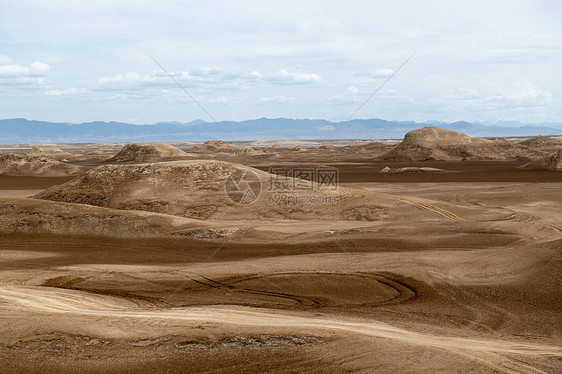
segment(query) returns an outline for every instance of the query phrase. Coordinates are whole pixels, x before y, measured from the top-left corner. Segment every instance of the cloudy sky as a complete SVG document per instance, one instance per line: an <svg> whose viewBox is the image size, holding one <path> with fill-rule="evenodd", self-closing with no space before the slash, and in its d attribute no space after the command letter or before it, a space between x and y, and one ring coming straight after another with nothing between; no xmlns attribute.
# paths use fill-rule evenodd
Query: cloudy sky
<svg viewBox="0 0 562 374"><path fill-rule="evenodd" d="M381 118L389 120L493 121L514 120L525 122L562 121L562 1L327 1L142 1L0 1L0 118L21 117L38 120L80 122L97 120L148 123L164 121L187 121L209 118L150 57L156 59L216 120L241 120L263 117L320 118L337 121L346 119L414 52L413 58L357 113L356 118Z"/></svg>

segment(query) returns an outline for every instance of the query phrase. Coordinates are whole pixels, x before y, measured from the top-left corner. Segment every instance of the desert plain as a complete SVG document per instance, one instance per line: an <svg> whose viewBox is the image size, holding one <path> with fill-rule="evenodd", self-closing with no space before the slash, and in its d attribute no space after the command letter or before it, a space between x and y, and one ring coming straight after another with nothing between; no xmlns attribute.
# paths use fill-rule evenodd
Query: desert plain
<svg viewBox="0 0 562 374"><path fill-rule="evenodd" d="M2 146L0 161L0 361L1 373L146 373L150 372L231 373L558 373L562 371L562 140L558 137L521 139L480 139L428 126L407 134L403 141L315 142L250 142L242 144L224 142L153 144L65 144ZM336 180L299 179L311 171L335 171ZM289 171L279 186L274 171Z"/></svg>

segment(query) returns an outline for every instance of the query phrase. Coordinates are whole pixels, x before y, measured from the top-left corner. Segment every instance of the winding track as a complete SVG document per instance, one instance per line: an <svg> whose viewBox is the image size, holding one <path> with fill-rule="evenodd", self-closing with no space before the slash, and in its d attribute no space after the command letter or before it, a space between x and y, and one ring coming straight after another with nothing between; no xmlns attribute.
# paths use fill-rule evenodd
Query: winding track
<svg viewBox="0 0 562 374"><path fill-rule="evenodd" d="M200 274L195 274L198 279L191 277L194 282L205 287L220 289L224 288L232 291L260 295L270 297L287 299L295 301L299 305L305 307L342 306L341 304L332 304L329 299L322 297L315 297L305 296L283 292L277 292L241 287L237 283L253 279L266 279L271 276L300 275L346 276L351 277L362 278L376 282L384 293L389 293L391 289L396 292L396 295L389 295L388 299L376 302L368 302L361 305L379 306L399 303L413 298L417 297L417 291L409 287L394 280L383 274L371 273L349 273L317 272L282 272L263 274L253 274L249 275L232 277L219 280L210 279ZM388 290L383 288L388 286Z"/></svg>
<svg viewBox="0 0 562 374"><path fill-rule="evenodd" d="M402 202L410 205L414 207L428 212L433 213L447 220L455 222L461 222L467 220L464 218L459 216L451 211L444 208L438 207L437 205L430 203L428 199L419 198L410 196L406 197L370 191L371 194L384 198Z"/></svg>
<svg viewBox="0 0 562 374"><path fill-rule="evenodd" d="M3 307L27 312L60 313L72 315L151 320L173 320L197 323L208 322L223 324L227 321L230 325L276 327L307 328L333 330L373 337L390 339L404 343L437 348L452 352L463 352L471 356L475 353L562 357L562 347L554 345L493 339L482 339L431 335L407 330L379 322L369 322L327 318L303 317L280 313L276 311L267 311L241 307L197 307L170 309L148 309L140 307L134 303L114 297L90 294L73 290L53 289L41 287L1 285L0 290L0 301L4 303Z"/></svg>
<svg viewBox="0 0 562 374"><path fill-rule="evenodd" d="M393 196L394 199L411 205L419 209L434 213L449 221L460 222L465 220L465 219L450 211L445 209L429 203L425 200L417 198L408 197L408 198Z"/></svg>

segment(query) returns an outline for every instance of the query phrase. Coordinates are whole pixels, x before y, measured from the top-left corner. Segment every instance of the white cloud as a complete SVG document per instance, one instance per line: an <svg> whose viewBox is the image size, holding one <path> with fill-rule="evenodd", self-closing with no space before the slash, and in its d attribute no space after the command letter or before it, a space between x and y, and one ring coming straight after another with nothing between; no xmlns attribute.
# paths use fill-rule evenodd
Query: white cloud
<svg viewBox="0 0 562 374"><path fill-rule="evenodd" d="M513 83L511 89L505 90L499 87L490 92L483 93L473 89L469 90L463 89L457 91L449 97L467 107L477 110L479 107L488 110L502 110L520 108L539 107L543 107L552 103L552 92L540 90L536 84L526 80L520 80Z"/></svg>
<svg viewBox="0 0 562 374"><path fill-rule="evenodd" d="M285 69L280 70L274 73L263 74L256 70L248 74L242 74L233 70L229 71L218 67L202 67L178 72L170 72L171 76L182 84L187 83L190 85L219 85L230 84L232 88L237 85L241 88L248 84L262 83L266 83L278 85L287 85L313 83L322 80L318 74L314 73L290 72ZM135 85L176 85L167 74L161 71L153 71L152 73L143 75L133 71L109 77L102 77L97 80L98 85L119 85L123 87L127 86L131 87Z"/></svg>
<svg viewBox="0 0 562 374"><path fill-rule="evenodd" d="M294 73L293 77L295 81L300 82L317 82L321 80L321 78L318 74L314 73Z"/></svg>
<svg viewBox="0 0 562 374"><path fill-rule="evenodd" d="M20 86L41 85L45 83L45 74L50 70L50 66L48 64L36 61L29 64L29 66L23 66L16 64L0 65L0 85L11 86Z"/></svg>
<svg viewBox="0 0 562 374"><path fill-rule="evenodd" d="M518 105L527 106L540 106L550 104L552 101L552 94L548 91L542 91L538 89L537 85L527 80L521 80L515 82L512 90L502 95L492 98L495 99L504 100Z"/></svg>
<svg viewBox="0 0 562 374"><path fill-rule="evenodd" d="M296 101L294 97L287 97L280 95L276 95L278 96L268 97L262 97L256 102L261 105L270 104L284 104L293 103Z"/></svg>
<svg viewBox="0 0 562 374"><path fill-rule="evenodd" d="M11 57L4 55L0 55L0 64L13 64L14 62L14 61Z"/></svg>
<svg viewBox="0 0 562 374"><path fill-rule="evenodd" d="M87 93L87 90L83 89L71 88L67 88L69 89L58 90L54 89L45 91L47 92L44 93L49 96L63 97L70 96L74 96L81 95Z"/></svg>
<svg viewBox="0 0 562 374"><path fill-rule="evenodd" d="M25 67L18 65L13 64L11 65L4 65L0 66L0 76L10 76L25 75L29 75L30 73L30 68Z"/></svg>
<svg viewBox="0 0 562 374"><path fill-rule="evenodd" d="M32 77L41 76L45 74L51 67L47 64L37 61L30 63L29 67L17 65L18 64L4 65L0 65L0 76L9 77Z"/></svg>
<svg viewBox="0 0 562 374"><path fill-rule="evenodd" d="M150 51L188 91L205 102L218 97L240 97L246 105L224 110L217 105L215 117L247 119L260 116L307 117L340 119L355 108L415 50L419 51L386 86L412 98L412 102L387 99L385 90L361 110L360 116L383 116L388 119L483 119L511 118L510 113L493 111L493 107L512 108L537 106L521 115L521 120L532 123L540 112L550 121L559 121L562 102L562 78L557 74L562 56L560 45L562 7L539 5L529 1L499 2L476 0L470 2L432 1L430 5L424 2L412 2L406 7L400 2L379 2L376 6L365 0L352 8L346 2L313 0L305 2L290 0L265 5L256 1L220 2L220 9L205 2L184 2L175 0L143 1L143 7L133 7L128 3L101 0L94 2L39 2L15 1L2 8L3 27L11 32L3 34L0 61L1 106L5 116L44 118L81 121L88 116L101 116L106 119L137 117L147 121L196 119L201 113L171 106L168 101L185 103L189 99L164 72L150 72L158 67L143 51ZM50 100L48 108L29 104L28 97L35 86L42 95L48 90L72 97L68 87L85 88L84 97L102 101L117 97L123 104L100 110L73 101L73 110L67 110L64 100ZM257 98L277 95L297 96L299 105L258 107ZM512 82L524 77L537 86L512 86ZM475 93L452 96L456 88ZM136 102L139 98L151 101L154 105ZM29 63L36 60L55 68ZM347 88L352 84L359 89L357 93ZM329 104L348 102L348 107ZM325 97L336 95L327 104ZM14 93L16 84L23 88Z"/></svg>
<svg viewBox="0 0 562 374"><path fill-rule="evenodd" d="M151 82L155 81L156 77L147 74L143 76L136 72L132 71L124 74L119 74L115 76L111 77L103 77L98 79L98 84L102 85L110 83L119 82Z"/></svg>
<svg viewBox="0 0 562 374"><path fill-rule="evenodd" d="M328 102L332 104L341 105L352 104L361 102L361 96L357 87L352 85L346 91L339 94L333 95L328 97Z"/></svg>
<svg viewBox="0 0 562 374"><path fill-rule="evenodd" d="M223 69L219 67L198 67L200 68L196 68L189 71L189 74L195 76L206 77L204 76L216 75L224 73Z"/></svg>
<svg viewBox="0 0 562 374"><path fill-rule="evenodd" d="M40 62L41 61L35 61L30 64L30 69L33 74L43 74L50 70L50 66L48 64Z"/></svg>
<svg viewBox="0 0 562 374"><path fill-rule="evenodd" d="M263 77L263 76L259 71L255 70L256 71L252 71L249 76L252 78L256 78L258 79Z"/></svg>
<svg viewBox="0 0 562 374"><path fill-rule="evenodd" d="M384 68L382 69L377 69L372 75L373 77L380 78L386 78L391 76L394 72L392 69Z"/></svg>
<svg viewBox="0 0 562 374"><path fill-rule="evenodd" d="M264 81L280 84L297 84L306 83L317 82L321 80L321 76L315 73L311 73L289 72L285 68L274 73L266 75L262 77Z"/></svg>
<svg viewBox="0 0 562 374"><path fill-rule="evenodd" d="M218 96L220 97L215 97L208 100L209 103L212 104L219 104L230 105L235 104L240 102L240 100L239 99L231 98L223 96Z"/></svg>
<svg viewBox="0 0 562 374"><path fill-rule="evenodd" d="M247 73L241 73L233 69L229 70L219 67L199 67L193 69L176 72L171 71L170 75L192 94L202 94L206 96L213 96L219 93L247 90L260 85L298 85L316 82L322 78L315 73L290 72L285 69L272 73L260 73L257 69ZM116 95L120 95L119 98L130 98L153 97L169 95L185 97L185 94L178 89L175 82L164 72L160 70L155 70L147 74L142 74L135 71L99 78L96 87L89 89L92 93L100 94L105 92ZM295 98L275 95L270 97L266 96L259 100L258 104L281 104L293 102ZM213 104L231 104L241 102L236 99L229 99L224 95L218 95L206 101ZM53 90L54 95L58 91Z"/></svg>
<svg viewBox="0 0 562 374"><path fill-rule="evenodd" d="M467 101L482 101L483 98L482 95L474 90L460 89L450 95L450 99L454 100Z"/></svg>

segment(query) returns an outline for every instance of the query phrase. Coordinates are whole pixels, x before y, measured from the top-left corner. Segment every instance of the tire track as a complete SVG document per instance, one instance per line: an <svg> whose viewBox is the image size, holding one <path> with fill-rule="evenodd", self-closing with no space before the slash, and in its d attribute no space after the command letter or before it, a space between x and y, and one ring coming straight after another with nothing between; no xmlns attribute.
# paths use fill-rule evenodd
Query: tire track
<svg viewBox="0 0 562 374"><path fill-rule="evenodd" d="M319 299L289 294L289 293L267 291L236 287L231 284L229 284L218 281L200 275L198 276L202 278L206 281L201 281L190 278L190 279L199 284L212 288L219 289L223 289L225 288L229 290L238 292L258 295L271 297L282 298L292 300L301 306L310 307L319 307L323 302Z"/></svg>
<svg viewBox="0 0 562 374"><path fill-rule="evenodd" d="M249 280L264 279L277 276L290 276L315 275L357 277L364 278L373 281L389 288L385 293L388 295L390 290L396 291L397 295L391 297L387 300L375 302L352 304L357 306L380 306L400 303L415 298L419 296L418 291L404 283L398 281L382 274L370 273L345 273L323 272L284 272L280 273L254 274L243 276L231 277L220 280L216 280L205 277L200 274L194 274L204 280L189 279L203 286L218 289L226 289L237 292L260 295L270 297L276 297L294 300L299 306L306 307L339 307L351 304L335 304L327 298L319 296L310 297L282 292L269 291L236 286L236 284Z"/></svg>
<svg viewBox="0 0 562 374"><path fill-rule="evenodd" d="M408 203L422 210L434 213L448 220L457 222L464 221L464 219L448 210L441 208L431 204L425 203L418 201L411 201L406 203Z"/></svg>
<svg viewBox="0 0 562 374"><path fill-rule="evenodd" d="M0 290L0 300L6 303L3 307L29 312L34 311L66 314L71 315L116 318L129 318L143 320L172 320L199 323L209 322L243 326L310 328L339 331L347 333L390 339L410 344L432 347L452 351L457 350L475 352L554 357L562 357L562 346L522 341L513 341L488 338L468 338L453 336L434 335L407 330L380 322L369 322L350 320L313 317L302 317L271 310L264 311L241 307L200 307L160 309L159 310L142 308L134 303L114 297L90 294L71 290L50 289L41 287L2 286Z"/></svg>
<svg viewBox="0 0 562 374"><path fill-rule="evenodd" d="M131 302L115 297L96 295L72 290L52 289L41 287L2 286L0 290L0 301L3 305L3 311L10 309L27 313L53 313L83 317L127 319L152 323L181 322L192 324L213 323L221 325L255 327L306 329L324 330L392 340L400 343L438 349L469 358L485 365L497 371L510 373L531 372L545 373L541 370L519 359L512 359L512 355L520 356L562 358L562 346L525 341L513 341L494 338L470 338L454 336L435 335L408 330L377 321L372 322L314 317L305 317L282 313L278 311L239 307L201 307L158 309L148 309Z"/></svg>
<svg viewBox="0 0 562 374"><path fill-rule="evenodd" d="M388 195L385 197L389 197L393 199L413 206L421 210L427 211L438 215L448 220L458 222L465 221L465 219L450 211L419 199L410 197L406 198L397 196Z"/></svg>

